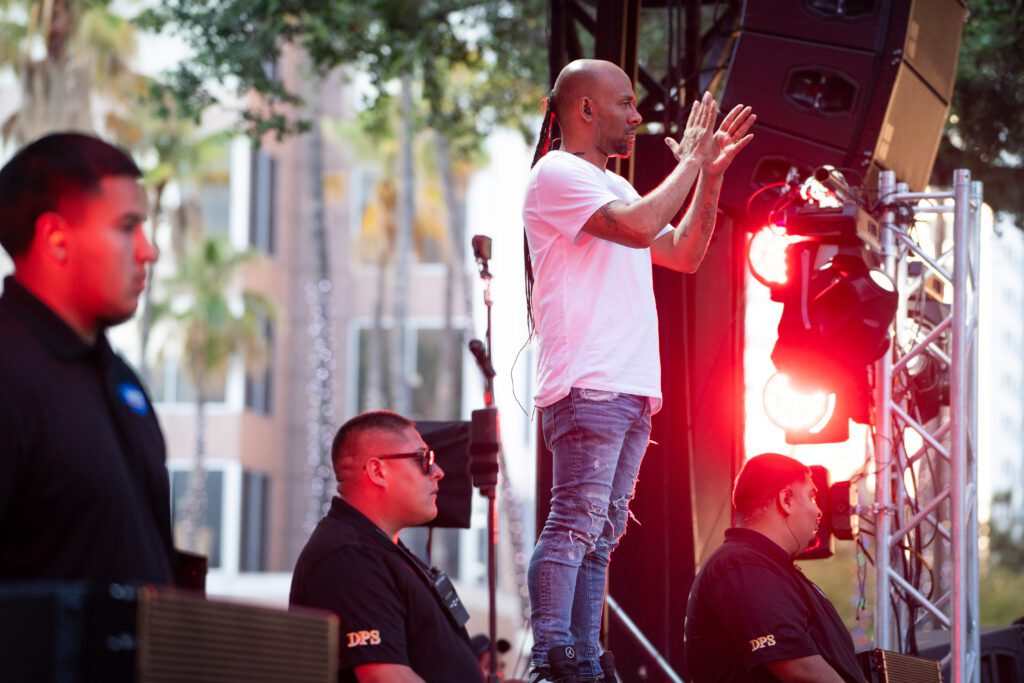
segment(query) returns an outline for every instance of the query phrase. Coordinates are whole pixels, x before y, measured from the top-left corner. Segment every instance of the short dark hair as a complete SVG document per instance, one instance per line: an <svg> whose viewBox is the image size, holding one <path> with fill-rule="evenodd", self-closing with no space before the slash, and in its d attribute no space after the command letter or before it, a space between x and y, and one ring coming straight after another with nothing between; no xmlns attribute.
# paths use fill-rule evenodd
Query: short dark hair
<svg viewBox="0 0 1024 683"><path fill-rule="evenodd" d="M333 440L331 450L332 464L336 475L340 479L339 475L341 462L347 451L351 446L358 434L366 431L375 430L394 432L401 432L411 427L415 429L415 423L395 412L384 410L364 412L352 418L340 427Z"/></svg>
<svg viewBox="0 0 1024 683"><path fill-rule="evenodd" d="M733 508L738 518L742 519L764 508L779 492L791 484L803 481L810 473L810 469L802 463L790 457L775 453L763 453L749 459L743 466L735 481L732 496Z"/></svg>
<svg viewBox="0 0 1024 683"><path fill-rule="evenodd" d="M96 192L102 178L112 176L142 177L142 173L130 156L119 148L91 135L66 132L46 135L25 146L0 170L0 205L3 209L3 217L0 221L0 243L12 257L24 254L29 248L33 239L36 221L40 215L57 209L59 201L70 195Z"/></svg>

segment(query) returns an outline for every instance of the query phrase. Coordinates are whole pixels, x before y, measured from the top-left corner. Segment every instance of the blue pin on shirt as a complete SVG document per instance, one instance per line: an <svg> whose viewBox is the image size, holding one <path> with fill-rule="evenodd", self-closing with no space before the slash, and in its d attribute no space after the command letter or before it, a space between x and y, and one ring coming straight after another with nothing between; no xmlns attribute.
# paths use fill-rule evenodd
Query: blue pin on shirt
<svg viewBox="0 0 1024 683"><path fill-rule="evenodd" d="M149 413L149 408L144 393L140 387L130 382L124 382L118 386L119 393L125 405L137 415L144 416Z"/></svg>

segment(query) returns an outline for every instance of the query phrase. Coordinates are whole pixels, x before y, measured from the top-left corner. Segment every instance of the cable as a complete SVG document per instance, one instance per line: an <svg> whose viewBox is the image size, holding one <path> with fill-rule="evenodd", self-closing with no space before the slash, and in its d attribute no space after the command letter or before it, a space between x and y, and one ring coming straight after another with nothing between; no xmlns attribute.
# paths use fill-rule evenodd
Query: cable
<svg viewBox="0 0 1024 683"><path fill-rule="evenodd" d="M746 214L749 219L753 218L751 207L753 202L757 197L771 189L782 187L790 187L788 183L784 182L775 182L761 187L748 197L746 204ZM778 203L778 198L775 202Z"/></svg>
<svg viewBox="0 0 1024 683"><path fill-rule="evenodd" d="M511 387L511 392L515 401L529 421L533 421L530 415L520 400L516 392L514 372L522 353L531 342L535 335L531 333L517 352L509 372Z"/></svg>

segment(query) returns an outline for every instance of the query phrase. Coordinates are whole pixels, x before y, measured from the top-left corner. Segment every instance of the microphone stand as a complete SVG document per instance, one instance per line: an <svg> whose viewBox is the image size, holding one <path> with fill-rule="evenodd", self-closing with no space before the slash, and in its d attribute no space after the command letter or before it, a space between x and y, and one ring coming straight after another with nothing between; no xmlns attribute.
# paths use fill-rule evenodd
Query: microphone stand
<svg viewBox="0 0 1024 683"><path fill-rule="evenodd" d="M488 267L491 251L491 238L477 234L471 239L474 253L484 285L484 301L486 309L486 320L485 343L477 339L470 340L468 346L484 378L484 408L472 411L470 448L471 462L470 470L474 485L488 501L488 585L489 607L489 669L486 683L498 683L497 666L497 636L496 615L498 516L496 497L498 474L498 462L497 457L500 447L500 435L498 411L494 403L494 369L491 360L491 310L492 304L490 287L491 277Z"/></svg>

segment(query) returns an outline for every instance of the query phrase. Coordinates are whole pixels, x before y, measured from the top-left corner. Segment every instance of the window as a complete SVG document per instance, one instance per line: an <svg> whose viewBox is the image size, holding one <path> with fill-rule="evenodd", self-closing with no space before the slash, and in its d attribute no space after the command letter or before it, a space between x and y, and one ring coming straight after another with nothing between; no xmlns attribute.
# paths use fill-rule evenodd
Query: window
<svg viewBox="0 0 1024 683"><path fill-rule="evenodd" d="M149 386L152 398L155 403L194 403L196 399L196 392L193 384L178 358L170 357L166 357L158 359L149 372L150 380ZM226 380L205 397L208 403L223 403L226 399Z"/></svg>
<svg viewBox="0 0 1024 683"><path fill-rule="evenodd" d="M251 157L250 182L249 245L268 254L274 254L276 225L275 215L276 207L277 161L263 150L254 150Z"/></svg>
<svg viewBox="0 0 1024 683"><path fill-rule="evenodd" d="M262 371L255 373L246 372L245 383L245 408L270 416L273 410L272 391L274 348L274 330L272 321L264 318L261 322L262 333L266 344L267 361L266 366Z"/></svg>
<svg viewBox="0 0 1024 683"><path fill-rule="evenodd" d="M445 327L410 326L406 338L408 345L403 355L406 360L405 377L410 387L411 401L411 419L417 420L432 419L437 420L456 419L462 414L462 360L466 352L463 343L463 329L452 329L447 337ZM391 337L393 330L387 327L381 330L379 339L371 326L361 326L357 331L358 370L356 374L355 403L350 412L393 405L390 377L393 368L391 356ZM453 368L442 368L447 357ZM446 349L446 338L451 345Z"/></svg>
<svg viewBox="0 0 1024 683"><path fill-rule="evenodd" d="M197 538L198 552L208 557L210 569L228 573L266 571L268 566L266 541L269 515L269 476L264 473L243 469L238 462L209 458L205 489L207 498ZM171 511L174 528L174 539L177 546L184 547L182 516L191 473L191 462L169 463L169 475L171 486Z"/></svg>
<svg viewBox="0 0 1024 683"><path fill-rule="evenodd" d="M454 419L461 415L461 405L462 357L465 352L462 329L452 329L448 337L444 328L415 330L410 336L416 340L416 365L410 377L412 392L412 410L417 419ZM446 351L452 355L447 358L448 368L442 366L446 363L445 339L450 340L450 346ZM442 396L442 379L444 375L449 396Z"/></svg>
<svg viewBox="0 0 1024 683"><path fill-rule="evenodd" d="M208 470L205 487L206 500L199 530L197 534L198 552L208 557L211 570L221 568L223 564L221 548L224 475L220 470ZM170 471L171 495L171 512L174 529L175 546L184 547L182 520L183 509L192 470L178 469Z"/></svg>
<svg viewBox="0 0 1024 683"><path fill-rule="evenodd" d="M355 174L350 192L353 209L352 224L355 230L353 252L360 264L374 265L395 260L399 187L391 175L379 176L369 169L362 169ZM448 213L440 183L435 173L425 177L418 173L416 180L415 212L411 249L412 262L420 264L438 264L449 260Z"/></svg>
<svg viewBox="0 0 1024 683"><path fill-rule="evenodd" d="M247 470L243 472L242 487L241 534L240 538L239 571L265 571L267 567L265 538L267 526L268 494L269 482L268 477L264 474Z"/></svg>
<svg viewBox="0 0 1024 683"><path fill-rule="evenodd" d="M197 180L196 195L203 228L204 234L228 237L230 233L230 215L231 203L230 180L230 147L227 142L219 141L210 144L209 148L205 151L203 165Z"/></svg>

